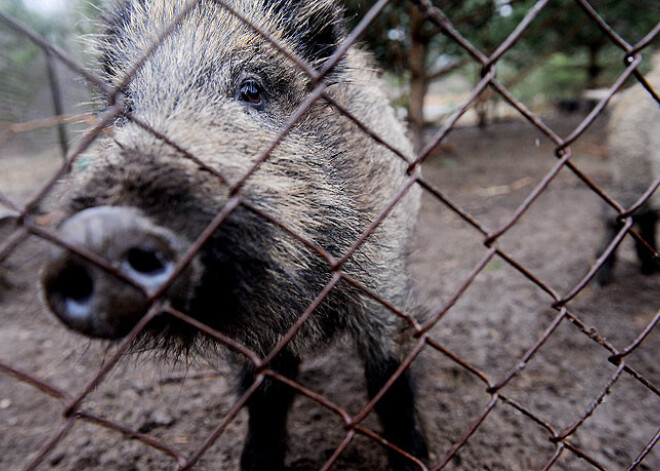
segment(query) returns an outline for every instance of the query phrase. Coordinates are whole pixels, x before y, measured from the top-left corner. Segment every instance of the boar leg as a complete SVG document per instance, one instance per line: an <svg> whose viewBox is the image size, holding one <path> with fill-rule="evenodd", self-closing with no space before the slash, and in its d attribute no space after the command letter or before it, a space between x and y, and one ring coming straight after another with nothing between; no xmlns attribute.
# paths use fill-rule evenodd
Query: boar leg
<svg viewBox="0 0 660 471"><path fill-rule="evenodd" d="M658 219L658 215L652 212L650 212L635 218L639 226L639 234L648 244L653 250L657 252L656 239L656 226ZM645 245L636 240L636 248L638 257L641 263L641 272L646 275L655 273L660 271L660 263L653 255Z"/></svg>
<svg viewBox="0 0 660 471"><path fill-rule="evenodd" d="M594 278L594 288L597 290L610 284L613 279L613 272L616 261L616 248L605 261L596 274ZM602 239L601 246L596 253L599 258L601 255L616 236L618 232L621 228L621 224L614 218L607 218L606 225Z"/></svg>
<svg viewBox="0 0 660 471"><path fill-rule="evenodd" d="M284 461L287 445L286 421L288 412L294 398L294 390L288 386L276 380L267 377L249 399L247 405L249 416L248 431L241 458L241 471L280 471L284 469ZM283 350L268 367L291 379L296 379L300 363L299 359ZM245 370L242 375L241 388L244 392L251 386L255 378L252 372Z"/></svg>
<svg viewBox="0 0 660 471"><path fill-rule="evenodd" d="M429 457L425 439L417 423L415 407L415 393L411 369L406 369L397 379L375 405L375 409L380 419L384 429L384 438L403 450L419 459L425 460ZM371 399L375 396L399 367L401 363L396 355L386 356L379 358L367 357L365 368L368 393ZM395 471L410 471L419 469L418 465L401 454L393 450L388 450L390 464Z"/></svg>

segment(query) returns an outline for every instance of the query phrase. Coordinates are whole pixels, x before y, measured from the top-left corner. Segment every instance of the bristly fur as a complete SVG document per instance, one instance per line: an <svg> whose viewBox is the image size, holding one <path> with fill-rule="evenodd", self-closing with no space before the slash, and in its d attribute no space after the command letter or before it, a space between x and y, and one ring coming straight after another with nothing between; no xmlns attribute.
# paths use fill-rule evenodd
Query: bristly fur
<svg viewBox="0 0 660 471"><path fill-rule="evenodd" d="M214 1L201 2L140 68L126 90L130 111L232 179L239 178L258 154L267 147L310 88L309 78L292 62L281 55L268 42ZM348 248L403 182L405 164L321 101L298 123L244 189L262 209L288 224L291 229L339 256ZM174 156L171 148L130 123L117 123L115 133L98 148L94 166L104 171L89 171L86 195L71 211L102 204L134 204L176 231L194 240L204 224L225 202L215 177L200 172ZM340 10L332 0L262 2L235 0L230 5L291 50L303 51L318 67L343 35ZM105 31L96 39L104 77L110 84L117 83L178 13L185 2L164 0L121 1L107 15ZM418 188L414 188L349 262L346 269L373 289L381 288L391 302L407 303L409 283L390 274L405 271L407 241L417 208ZM383 93L373 84L378 83L368 58L358 49L350 49L329 93L377 132L390 138L404 154L411 155L409 144ZM280 310L282 305L298 315L330 278L314 275L325 271L323 260L277 229L272 237L282 243L271 248L266 238L253 253L263 254L261 265L280 267L276 278L261 281L262 286L279 285L277 278L285 281L291 294L277 305L263 308ZM233 105L236 84L245 73L265 82L274 103L261 112L242 113ZM368 311L384 309L361 295L359 303L351 299L358 295L345 288L332 295L329 304L358 306L361 313L346 317L345 327L360 330ZM318 325L291 343L295 349L329 338L334 328ZM277 326L272 334L260 336L275 339L287 328L290 315L272 313L260 330L265 333ZM262 354L273 342L254 342L241 326L224 326ZM179 213L179 208L202 207L196 219L181 221L169 215ZM209 128L201 141L188 129L190 119ZM239 224L235 243L248 236L244 229L260 223ZM288 280L308 279L311 284L301 291ZM186 196L179 194L193 177L198 185ZM250 135L244 144L231 136ZM169 193L166 214L159 209ZM233 116L232 120L217 120L221 116ZM270 293L271 300L282 297L277 293ZM265 275L254 273L254 282ZM168 339L164 344L179 348ZM282 200L282 192L293 197Z"/></svg>
<svg viewBox="0 0 660 471"><path fill-rule="evenodd" d="M321 0L310 2L302 2L294 0L288 0L272 1L264 0L264 6L271 9L273 16L281 27L284 33L297 52L313 64L319 66L336 51L338 45L344 37L344 29L342 20L343 12L333 1Z"/></svg>
<svg viewBox="0 0 660 471"><path fill-rule="evenodd" d="M91 208L124 208L149 235L157 230L186 247L195 241L231 198L229 187L207 168L221 172L230 183L240 181L277 138L278 143L240 189L241 197L300 236L340 259L409 180L407 169L413 150L381 87L369 55L352 46L331 75L325 93L398 150L404 159L380 144L322 98L312 105L281 140L279 135L314 86L309 75L268 41L213 0L202 0L147 57L143 56L188 3L183 0L118 0L107 16L96 42L102 78L112 86L129 79L124 90L129 117L139 119L197 158L193 161L129 119L119 120L89 150L91 164L69 182L77 195L68 206L67 222ZM333 278L326 260L313 249L241 204L228 217L192 260L194 272L168 300L178 309L239 342L262 357L268 355ZM323 347L340 332L348 332L355 340L365 365L369 395L374 396L399 366L411 347L412 337L408 323L346 281L338 283L268 367L294 378L300 358ZM411 287L407 259L421 191L415 184L340 269L393 305L410 311ZM330 0L232 0L231 7L286 48L320 69L345 37L338 3ZM244 470L280 469L284 461L284 423L293 391L271 380L250 401L250 429L244 455ZM414 455L426 457L426 446L414 416L414 393L409 371L404 372L376 408L389 439ZM183 353L209 341L192 327L160 315L135 348L157 348ZM114 237L101 238L106 253L123 253L125 242ZM133 316L113 315L111 306L96 311L90 316L125 319ZM416 469L395 453L390 461L397 470ZM248 387L254 373L246 361L243 386ZM252 102L244 97L246 83L257 96ZM127 77L140 60L143 64Z"/></svg>
<svg viewBox="0 0 660 471"><path fill-rule="evenodd" d="M342 19L342 10L331 0L316 0L312 2L303 2L296 0L264 0L260 2L240 0L227 3L258 28L269 33L271 38L287 49L295 52L314 67L319 68L333 54L345 35ZM159 5L159 1L149 0L116 0L114 6L100 24L100 33L97 37L97 47L99 54L102 72L109 78L126 68L126 54L122 53L123 46L122 41L133 33L147 34L152 39L174 18L185 2L172 2ZM217 0L202 0L190 15L192 19L215 18L214 24L202 23L213 34L213 29L235 29L241 22L234 17ZM130 31L137 26L134 18L147 14L153 14L153 8L162 10L153 16L164 20L147 25L152 31ZM243 44L256 44L264 41L257 32L243 25L245 37L241 38Z"/></svg>

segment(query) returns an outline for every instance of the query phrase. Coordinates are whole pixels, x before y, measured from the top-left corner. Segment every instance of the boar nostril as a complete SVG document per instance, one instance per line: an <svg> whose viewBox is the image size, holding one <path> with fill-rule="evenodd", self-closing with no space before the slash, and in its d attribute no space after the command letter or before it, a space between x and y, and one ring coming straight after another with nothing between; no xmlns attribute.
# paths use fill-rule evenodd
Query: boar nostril
<svg viewBox="0 0 660 471"><path fill-rule="evenodd" d="M136 272L143 275L152 276L156 276L165 272L169 264L163 260L163 257L157 252L140 248L130 248L127 254L127 261L129 266Z"/></svg>
<svg viewBox="0 0 660 471"><path fill-rule="evenodd" d="M93 294L94 288L93 280L85 269L79 266L67 267L59 276L55 283L55 290L60 293L63 299L67 300L71 300L81 304L89 300Z"/></svg>
<svg viewBox="0 0 660 471"><path fill-rule="evenodd" d="M64 269L53 281L51 291L55 297L60 299L61 314L71 318L84 318L88 316L94 292L94 281L86 269L80 266L71 266Z"/></svg>
<svg viewBox="0 0 660 471"><path fill-rule="evenodd" d="M166 280L173 270L174 264L167 255L158 250L147 248L135 247L129 249L126 253L123 264L125 272L145 286L152 289L156 289L160 284Z"/></svg>

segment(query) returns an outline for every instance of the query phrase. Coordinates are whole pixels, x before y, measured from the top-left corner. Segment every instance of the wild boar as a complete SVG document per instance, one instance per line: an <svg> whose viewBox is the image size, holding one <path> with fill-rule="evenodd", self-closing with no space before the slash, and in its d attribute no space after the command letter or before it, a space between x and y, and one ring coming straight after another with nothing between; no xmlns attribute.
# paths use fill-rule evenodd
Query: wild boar
<svg viewBox="0 0 660 471"><path fill-rule="evenodd" d="M346 37L341 9L334 0L280 1L238 0L228 2L254 29L218 2L201 0L137 68L143 55L182 10L186 2L169 0L122 0L108 12L96 40L102 80L115 87L135 68L123 91L126 111L87 152L88 167L71 177L64 192L69 196L59 234L69 243L96 253L141 286L155 290L170 276L178 260L233 197L230 184L241 180L275 139L315 85L306 72L259 31L320 70ZM162 297L175 307L246 346L264 358L332 279L332 269L323 257L262 215L268 215L337 258L342 256L410 178L404 157L412 159L412 148L385 95L368 54L352 46L333 70L325 76L326 94L399 150L399 156L369 136L327 100L317 100L291 128L239 190L241 200ZM267 367L294 379L302 357L317 351L338 333L348 331L356 341L365 366L369 395L373 397L402 363L412 333L406 323L381 304L344 280L334 287L313 314ZM67 325L91 337L117 338L127 334L148 309L144 291L73 253L61 248L44 269L42 283L47 306ZM415 185L340 269L396 306L410 310L411 284L406 261L421 190ZM268 378L248 400L249 431L241 458L243 471L283 469L286 447L286 416L294 395L290 386ZM427 446L416 418L411 371L404 372L375 406L388 441L422 460L427 457ZM187 324L164 315L156 318L140 338L165 347L187 346L204 336ZM390 449L390 462L396 470L419 469L411 460ZM243 360L242 389L248 388L256 378L252 363ZM137 119L160 133L156 135L137 123Z"/></svg>
<svg viewBox="0 0 660 471"><path fill-rule="evenodd" d="M660 106L641 84L637 84L622 93L615 101L607 127L607 143L612 184L610 191L613 197L626 208L630 207L635 203L660 175ZM639 231L640 235L656 253L656 228L660 212L660 191L656 191L633 215L633 220ZM646 246L636 240L636 251L641 264L641 272L647 275L660 272L660 263ZM596 286L603 287L612 281L616 256L614 252L604 263L595 278ZM606 217L602 247L598 253L603 252L621 228L621 223L612 217ZM653 68L645 77L656 93L660 93L660 54L656 53L653 59Z"/></svg>

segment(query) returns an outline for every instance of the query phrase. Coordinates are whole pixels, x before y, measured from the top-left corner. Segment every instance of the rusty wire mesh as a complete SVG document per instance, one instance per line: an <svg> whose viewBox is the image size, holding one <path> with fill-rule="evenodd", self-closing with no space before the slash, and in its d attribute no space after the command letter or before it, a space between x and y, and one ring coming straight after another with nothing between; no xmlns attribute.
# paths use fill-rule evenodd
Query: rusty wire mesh
<svg viewBox="0 0 660 471"><path fill-rule="evenodd" d="M659 104L660 98L638 70L642 60L641 52L660 34L660 22L638 43L630 44L620 37L586 0L575 0L585 13L620 50L626 69L611 86L607 94L568 136L562 137L517 99L498 79L497 62L522 37L529 26L548 4L550 0L540 0L531 8L515 30L489 55L474 47L454 26L449 18L429 0L418 0L414 2L427 19L464 49L482 69L481 79L461 106L446 122L414 160L410 161L387 142L386 136L378 136L325 92L324 78L387 5L389 0L378 0L320 71L316 70L300 57L281 46L263 30L257 32L307 73L315 85L272 144L259 156L251 170L234 182L135 116L126 117L210 172L231 188L231 198L200 237L187 251L168 280L156 291L146 292L151 306L149 312L115 349L95 376L80 390L63 390L41 379L37 373L22 370L0 360L0 371L58 400L61 405L61 419L24 464L23 469L43 468L45 460L79 421L87 421L168 454L180 470L192 468L218 439L266 377L281 381L339 417L345 426L344 438L321 468L330 470L358 433L368 437L384 447L405 454L362 423L380 397L423 351L435 350L482 383L489 397L487 405L449 449L436 451L438 458L428 468L420 461L408 455L422 469L445 469L496 408L512 408L544 429L554 449L541 469L552 469L566 453L579 457L588 469L607 469L598 459L574 443L572 437L594 413L621 377L631 377L655 396L660 396L659 387L628 363L628 358L647 338L660 320L659 310L628 346L620 350L572 312L569 302L585 288L608 256L627 235L642 239L633 228L632 213L643 204L660 185L660 178L629 208L623 207L603 190L572 161L572 146L603 112L609 101L632 75L643 84ZM246 182L300 118L318 100L324 100L408 164L407 181L377 217L347 251L337 258L254 205L240 192ZM323 257L333 277L273 350L264 359L219 331L215 331L161 301L161 296L209 238L238 207L243 207L265 218ZM155 316L173 316L199 329L252 362L258 374L254 383L234 404L212 433L199 443L192 454L184 455L172 445L140 431L90 412L83 407L83 402L117 365L141 331ZM378 394L355 416L318 393L269 369L270 362L294 336L332 289L341 281L348 282L382 304L410 325L415 345L396 373ZM446 302L421 323L341 270L343 265L387 216L413 185L418 185L473 228L487 248L485 254ZM511 105L524 118L554 143L556 162L507 221L495 229L488 228L417 171L437 147L443 143L458 121L487 89ZM562 169L568 169L618 213L623 224L617 236L581 279L565 293L558 292L498 246L498 240L522 218ZM503 260L551 298L549 304L557 314L540 336L529 340L529 349L512 364L505 375L494 379L433 338L428 332L441 321L495 257ZM520 374L561 325L567 323L606 351L616 370L601 389L591 391L592 404L580 413L569 427L558 429L519 401L502 392L503 387ZM132 283L111 264L97 255L63 240L53 231L42 226L34 212L39 203L50 194L58 181L69 173L79 157L115 118L124 113L121 91L152 53L201 0L191 0L126 75L123 83L111 89L67 54L10 17L0 13L0 20L11 30L36 44L44 53L65 65L103 92L111 105L108 110L94 119L91 127L69 152L60 168L27 204L21 205L0 192L0 204L19 215L17 228L0 244L0 261L5 260L32 235L64 247ZM0 138L0 145L6 145L16 134L40 127L49 127L68 120L65 115L36 123L16 123L5 127ZM659 428L626 469L638 469L660 438ZM227 2L216 1L251 28L256 28Z"/></svg>

